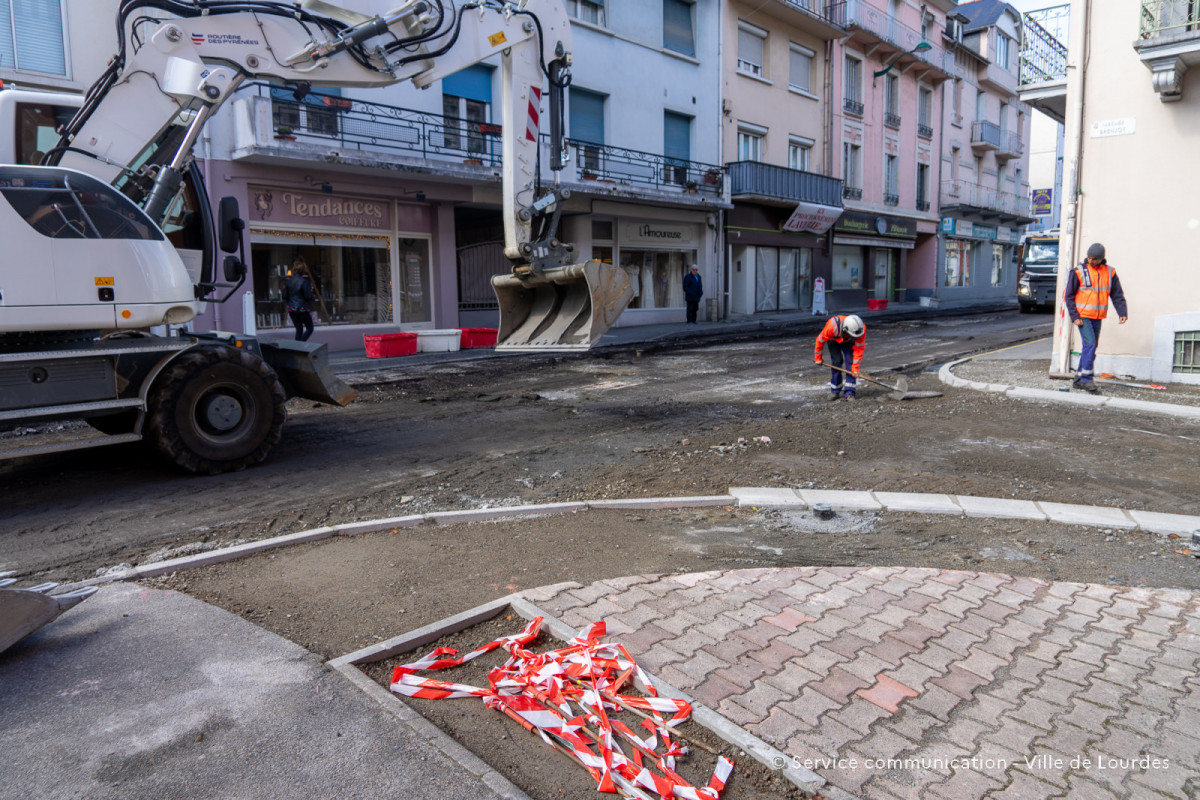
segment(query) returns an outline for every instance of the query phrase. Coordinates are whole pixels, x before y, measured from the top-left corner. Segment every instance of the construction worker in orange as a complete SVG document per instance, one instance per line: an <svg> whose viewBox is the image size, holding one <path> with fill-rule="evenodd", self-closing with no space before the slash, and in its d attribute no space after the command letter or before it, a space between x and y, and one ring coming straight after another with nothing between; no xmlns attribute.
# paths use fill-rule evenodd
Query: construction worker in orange
<svg viewBox="0 0 1200 800"><path fill-rule="evenodd" d="M829 348L829 364L833 367L829 386L831 391L830 400L837 400L843 397L848 400L854 400L860 367L865 348L866 328L861 318L856 315L835 315L830 317L816 339L814 358L817 365L825 364L823 353L827 344ZM846 374L842 369L848 369L850 374Z"/></svg>
<svg viewBox="0 0 1200 800"><path fill-rule="evenodd" d="M1109 266L1105 257L1105 247L1099 243L1094 243L1088 248L1086 261L1069 273L1064 296L1065 305L1073 324L1079 328L1082 344L1076 379L1072 382L1073 387L1095 394L1098 390L1093 377L1093 369L1102 320L1106 317L1110 299L1117 312L1119 325L1127 321L1127 306L1121 285L1113 267Z"/></svg>

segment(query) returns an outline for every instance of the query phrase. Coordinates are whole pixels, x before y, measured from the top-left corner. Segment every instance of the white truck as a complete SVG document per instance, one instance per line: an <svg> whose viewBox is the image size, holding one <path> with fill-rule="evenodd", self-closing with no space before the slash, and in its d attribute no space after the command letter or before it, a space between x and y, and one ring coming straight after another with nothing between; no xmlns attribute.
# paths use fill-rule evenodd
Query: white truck
<svg viewBox="0 0 1200 800"><path fill-rule="evenodd" d="M84 98L12 90L0 91L0 130L13 131L11 152L0 151L0 222L5 248L0 264L0 430L56 420L86 420L89 434L41 441L0 436L0 458L13 458L142 439L183 470L217 474L261 462L281 435L287 398L296 396L345 405L355 394L330 372L324 345L222 332L197 333L184 328L211 301L226 301L244 282L243 229L235 198L222 198L214 214L190 151L204 125L246 79L265 80L304 92L311 86L366 87L409 81L421 88L490 56L500 59L503 216L510 273L492 279L500 304L499 349L557 350L588 348L612 325L633 296L624 271L599 262L574 263L574 247L556 235L566 190L558 180L566 158L562 98L572 69L570 24L561 0L473 0L460 4L431 0L406 0L391 12L373 17L317 0L207 2L203 0L122 0L116 16L121 48ZM542 183L537 132L527 134L528 108L538 105L543 85L548 83L552 183Z"/></svg>

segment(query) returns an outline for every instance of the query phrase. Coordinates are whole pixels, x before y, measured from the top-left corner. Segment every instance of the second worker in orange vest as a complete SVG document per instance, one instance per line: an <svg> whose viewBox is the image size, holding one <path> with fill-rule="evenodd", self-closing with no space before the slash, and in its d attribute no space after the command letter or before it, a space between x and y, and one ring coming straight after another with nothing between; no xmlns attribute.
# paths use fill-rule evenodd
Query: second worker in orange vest
<svg viewBox="0 0 1200 800"><path fill-rule="evenodd" d="M1086 261L1069 273L1064 296L1064 302L1073 324L1079 327L1082 341L1081 353L1076 378L1073 382L1073 387L1093 393L1098 391L1093 378L1093 369L1102 320L1106 317L1110 299L1117 312L1119 325L1127 321L1127 306L1121 285L1113 268L1107 264L1104 245L1095 242L1088 248Z"/></svg>
<svg viewBox="0 0 1200 800"><path fill-rule="evenodd" d="M814 359L816 364L824 364L823 351L828 343L830 354L830 365L841 368L845 364L852 374L846 375L837 369L831 369L830 389L831 393L830 400L836 400L842 397L853 400L856 390L857 378L865 348L866 329L862 319L856 315L834 315L828 320L816 339Z"/></svg>

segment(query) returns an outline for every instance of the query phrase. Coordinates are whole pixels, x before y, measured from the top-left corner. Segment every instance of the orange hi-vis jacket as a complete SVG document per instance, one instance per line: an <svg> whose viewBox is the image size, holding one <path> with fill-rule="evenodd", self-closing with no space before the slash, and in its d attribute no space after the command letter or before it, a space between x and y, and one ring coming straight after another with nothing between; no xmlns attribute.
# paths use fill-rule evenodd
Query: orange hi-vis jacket
<svg viewBox="0 0 1200 800"><path fill-rule="evenodd" d="M864 330L861 338L853 339L842 332L842 325L845 315L835 315L828 320L816 339L815 346L814 360L818 361L822 360L822 354L826 343L833 341L841 345L849 341L853 341L853 357L852 370L858 371L865 349L866 330L864 324Z"/></svg>
<svg viewBox="0 0 1200 800"><path fill-rule="evenodd" d="M1078 283L1078 289L1074 296L1074 305L1080 317L1090 319L1106 319L1110 294L1116 281L1115 269L1107 264L1092 266L1085 262L1075 268L1075 276Z"/></svg>

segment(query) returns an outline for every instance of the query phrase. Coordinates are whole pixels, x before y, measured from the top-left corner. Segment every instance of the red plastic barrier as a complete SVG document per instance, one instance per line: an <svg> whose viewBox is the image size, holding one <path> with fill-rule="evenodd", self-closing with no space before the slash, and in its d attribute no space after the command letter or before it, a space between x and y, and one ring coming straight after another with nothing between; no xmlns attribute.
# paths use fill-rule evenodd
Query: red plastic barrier
<svg viewBox="0 0 1200 800"><path fill-rule="evenodd" d="M460 349L479 348L493 348L497 345L498 330L489 328L463 328L461 336Z"/></svg>
<svg viewBox="0 0 1200 800"><path fill-rule="evenodd" d="M413 332L398 333L377 335L363 335L367 358L389 358L416 354L417 347L417 334Z"/></svg>

